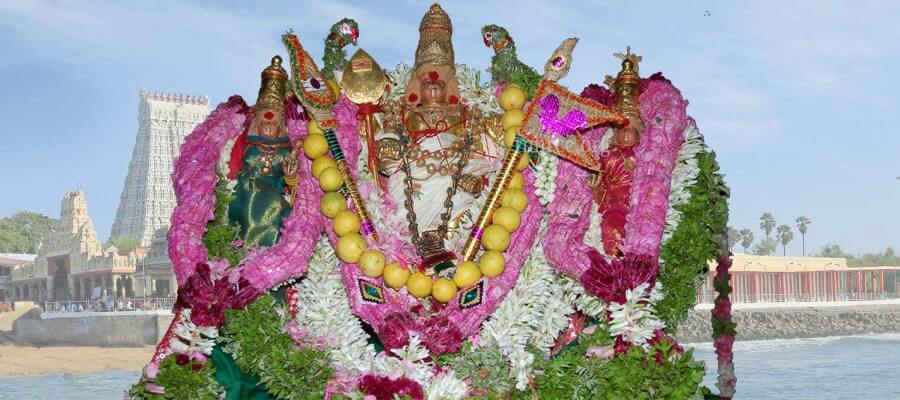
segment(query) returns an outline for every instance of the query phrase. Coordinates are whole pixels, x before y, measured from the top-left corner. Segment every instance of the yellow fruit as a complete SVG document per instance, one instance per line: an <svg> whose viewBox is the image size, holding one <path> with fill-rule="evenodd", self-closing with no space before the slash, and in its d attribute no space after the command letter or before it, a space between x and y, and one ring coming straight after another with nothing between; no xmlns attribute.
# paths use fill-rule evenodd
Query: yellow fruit
<svg viewBox="0 0 900 400"><path fill-rule="evenodd" d="M362 254L367 248L367 244L364 238L358 234L348 234L348 235L341 237L338 242L337 254L340 259L348 263L357 263L359 260Z"/></svg>
<svg viewBox="0 0 900 400"><path fill-rule="evenodd" d="M308 134L313 135L324 135L324 131L319 127L316 120L312 119L307 123L307 130Z"/></svg>
<svg viewBox="0 0 900 400"><path fill-rule="evenodd" d="M440 302L445 303L451 300L457 291L457 287L455 283L449 279L443 278L439 278L434 282L432 290L432 295L434 299Z"/></svg>
<svg viewBox="0 0 900 400"><path fill-rule="evenodd" d="M464 261L457 266L453 280L457 287L462 288L472 285L481 278L481 272L477 264L471 261Z"/></svg>
<svg viewBox="0 0 900 400"><path fill-rule="evenodd" d="M515 109L522 109L526 100L526 93L521 88L516 85L510 85L505 88L500 97L500 104L503 109L507 111Z"/></svg>
<svg viewBox="0 0 900 400"><path fill-rule="evenodd" d="M485 229L482 241L485 248L489 250L505 251L508 247L510 243L510 232L504 227L495 223L490 225Z"/></svg>
<svg viewBox="0 0 900 400"><path fill-rule="evenodd" d="M490 250L483 253L479 261L481 274L488 277L495 277L500 275L505 268L505 258L502 252Z"/></svg>
<svg viewBox="0 0 900 400"><path fill-rule="evenodd" d="M521 220L520 215L514 208L504 206L499 208L493 213L492 220L493 223L505 227L509 232L513 232L520 226Z"/></svg>
<svg viewBox="0 0 900 400"><path fill-rule="evenodd" d="M400 266L396 261L385 265L383 280L388 286L396 290L401 288L405 285L411 274L411 272L407 268Z"/></svg>
<svg viewBox="0 0 900 400"><path fill-rule="evenodd" d="M320 207L324 215L330 218L334 218L340 211L347 209L347 204L345 198L340 193L334 192L328 192L320 199Z"/></svg>
<svg viewBox="0 0 900 400"><path fill-rule="evenodd" d="M524 186L524 179L523 175L519 172L517 172L513 174L508 188L511 189L522 189Z"/></svg>
<svg viewBox="0 0 900 400"><path fill-rule="evenodd" d="M318 179L324 170L330 167L337 167L336 163L333 158L324 155L315 159L312 164L311 169L313 176Z"/></svg>
<svg viewBox="0 0 900 400"><path fill-rule="evenodd" d="M506 112L503 116L501 120L502 127L505 129L509 129L511 127L519 127L523 125L525 115L523 111L514 109Z"/></svg>
<svg viewBox="0 0 900 400"><path fill-rule="evenodd" d="M335 215L333 222L333 227L336 234L342 237L349 234L355 233L359 233L361 223L359 218L353 211L347 210L342 210Z"/></svg>
<svg viewBox="0 0 900 400"><path fill-rule="evenodd" d="M410 294L419 298L423 298L431 294L432 286L432 278L420 272L411 275L406 284L407 289Z"/></svg>
<svg viewBox="0 0 900 400"><path fill-rule="evenodd" d="M381 251L373 249L371 249L362 253L359 260L359 266L361 270L366 276L374 278L381 276L385 271L386 256Z"/></svg>
<svg viewBox="0 0 900 400"><path fill-rule="evenodd" d="M511 127L505 130L504 137L504 142L507 147L510 148L513 146L516 137L519 131L519 126L514 126L516 127Z"/></svg>
<svg viewBox="0 0 900 400"><path fill-rule="evenodd" d="M501 201L501 205L504 206L510 207L517 211L517 212L521 213L527 208L528 204L528 199L524 192L520 189L508 189L504 195Z"/></svg>
<svg viewBox="0 0 900 400"><path fill-rule="evenodd" d="M305 155L310 159L315 159L326 154L329 150L327 141L323 135L308 135L303 141L303 147Z"/></svg>
<svg viewBox="0 0 900 400"><path fill-rule="evenodd" d="M320 175L319 180L319 184L323 191L329 192L333 192L338 190L343 184L343 179L340 172L336 167L330 167L323 170Z"/></svg>
<svg viewBox="0 0 900 400"><path fill-rule="evenodd" d="M529 167L530 162L530 158L527 153L521 157L521 158L519 162L516 167L517 172L518 171L522 171Z"/></svg>

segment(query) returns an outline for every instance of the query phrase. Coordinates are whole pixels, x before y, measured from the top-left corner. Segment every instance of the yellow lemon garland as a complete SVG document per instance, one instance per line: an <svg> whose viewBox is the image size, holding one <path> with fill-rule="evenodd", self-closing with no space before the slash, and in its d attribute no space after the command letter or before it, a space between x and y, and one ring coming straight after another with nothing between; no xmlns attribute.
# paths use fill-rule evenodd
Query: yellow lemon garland
<svg viewBox="0 0 900 400"><path fill-rule="evenodd" d="M372 278L382 277L385 285L396 290L406 287L409 294L421 298L430 297L443 303L450 301L460 289L473 285L483 277L497 277L505 270L505 257L503 253L509 246L511 234L517 230L521 223L521 213L528 207L528 199L524 192L524 178L521 172L515 172L499 207L492 215L492 223L484 229L482 244L485 249L478 262L465 261L457 265L453 279L439 278L435 280L422 272L414 272L394 261L389 262L384 253L376 249L369 249L365 238L360 234L361 222L359 217L347 208L346 199L337 191L345 184L335 162L328 154L328 148L322 131L313 119L307 126L308 135L303 144L304 153L312 160L312 173L319 181L320 186L325 193L320 204L323 214L332 219L334 231L339 237L337 248L337 256L345 262L358 264L363 274ZM524 121L525 92L516 85L509 85L501 95L500 102L506 112L502 118L502 126L506 129L505 140L507 147L511 147ZM516 171L523 171L529 166L527 155L516 166Z"/></svg>

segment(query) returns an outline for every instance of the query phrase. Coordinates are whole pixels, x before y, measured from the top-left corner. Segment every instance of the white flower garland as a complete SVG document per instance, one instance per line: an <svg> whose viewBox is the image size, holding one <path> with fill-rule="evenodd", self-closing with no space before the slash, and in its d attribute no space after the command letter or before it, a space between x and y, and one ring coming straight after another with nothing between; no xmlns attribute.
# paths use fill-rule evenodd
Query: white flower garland
<svg viewBox="0 0 900 400"><path fill-rule="evenodd" d="M648 341L654 337L654 331L665 328L665 323L658 319L654 312L654 305L662 299L662 286L658 283L651 289L648 283L643 283L635 288L626 291L626 302L622 304L611 301L608 308L610 315L609 331L611 336L615 337L621 335L624 341L649 349Z"/></svg>
<svg viewBox="0 0 900 400"><path fill-rule="evenodd" d="M181 311L181 319L175 327L173 332L176 340L169 341L169 349L177 353L188 354L198 352L208 356L211 355L219 334L217 327L210 327L198 326L191 321L191 310L186 308Z"/></svg>
<svg viewBox="0 0 900 400"><path fill-rule="evenodd" d="M558 165L559 161L558 157L544 150L538 150L539 155L538 162L534 164L535 170L535 192L539 199L540 205L545 206L553 201L556 188L556 179L558 172Z"/></svg>
<svg viewBox="0 0 900 400"><path fill-rule="evenodd" d="M527 345L531 344L548 354L555 340L568 323L568 317L574 310L570 303L565 301L565 289L560 277L545 258L541 247L537 246L530 257L523 266L516 284L489 319L484 322L480 335L485 340L485 344L497 346L507 358L511 367L511 376L515 378L517 390L525 390L533 374L532 366L535 355L527 350Z"/></svg>
<svg viewBox="0 0 900 400"><path fill-rule="evenodd" d="M296 284L299 294L297 315L293 323L308 330L312 336L334 339L334 346L328 346L328 351L333 363L337 367L353 371L365 372L371 369L375 360L375 349L368 341L369 336L362 328L361 323L353 314L338 269L338 263L334 251L323 236L319 242L311 258L306 278Z"/></svg>
<svg viewBox="0 0 900 400"><path fill-rule="evenodd" d="M684 131L685 141L679 153L678 158L672 174L671 189L669 197L669 203L663 236L663 243L671 237L681 220L681 212L674 208L687 203L691 196L689 188L695 184L700 171L697 162L696 155L706 148L703 138L695 124L689 124Z"/></svg>

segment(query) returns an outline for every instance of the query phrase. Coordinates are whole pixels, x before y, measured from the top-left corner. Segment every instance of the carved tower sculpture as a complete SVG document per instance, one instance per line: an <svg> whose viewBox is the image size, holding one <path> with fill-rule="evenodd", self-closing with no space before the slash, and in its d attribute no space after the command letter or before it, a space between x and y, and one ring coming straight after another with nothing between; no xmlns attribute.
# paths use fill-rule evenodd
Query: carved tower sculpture
<svg viewBox="0 0 900 400"><path fill-rule="evenodd" d="M125 183L120 199L110 238L132 237L140 241L141 246L149 246L154 231L168 226L171 214L176 204L176 200L171 179L173 164L184 138L209 114L209 97L158 93L141 90L138 121L138 131Z"/></svg>

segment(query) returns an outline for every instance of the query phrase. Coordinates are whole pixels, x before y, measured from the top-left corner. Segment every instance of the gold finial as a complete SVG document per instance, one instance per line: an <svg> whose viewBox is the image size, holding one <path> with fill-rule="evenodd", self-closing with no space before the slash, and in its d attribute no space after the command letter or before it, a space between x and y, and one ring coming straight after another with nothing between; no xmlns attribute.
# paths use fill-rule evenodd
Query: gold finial
<svg viewBox="0 0 900 400"><path fill-rule="evenodd" d="M420 36L415 56L415 61L414 70L425 64L442 65L455 66L455 57L451 39L452 35L452 23L447 13L443 10L439 4L435 3L430 8L421 20L419 30Z"/></svg>
<svg viewBox="0 0 900 400"><path fill-rule="evenodd" d="M256 115L269 119L276 118L276 121L283 121L284 111L284 102L287 90L288 73L282 66L282 58L276 54L271 60L271 64L261 72L261 84L256 105ZM265 114L270 111L273 114Z"/></svg>
<svg viewBox="0 0 900 400"><path fill-rule="evenodd" d="M377 103L384 93L388 82L387 78L384 72L374 59L367 52L360 48L354 54L350 59L343 71L343 77L340 84L348 98L356 104Z"/></svg>
<svg viewBox="0 0 900 400"><path fill-rule="evenodd" d="M626 53L614 53L614 56L624 61L622 63L623 69L620 73L620 77L626 70L632 72L633 72L634 76L637 76L639 72L639 64L642 60L642 56L635 54L631 53L631 49L630 46L626 46Z"/></svg>
<svg viewBox="0 0 900 400"><path fill-rule="evenodd" d="M639 64L642 60L642 57L631 52L630 46L626 46L626 53L614 53L614 56L622 60L621 64L622 68L615 78L607 75L605 82L610 88L616 96L617 102L616 109L622 112L640 131L641 127L641 115L638 101L640 86Z"/></svg>

